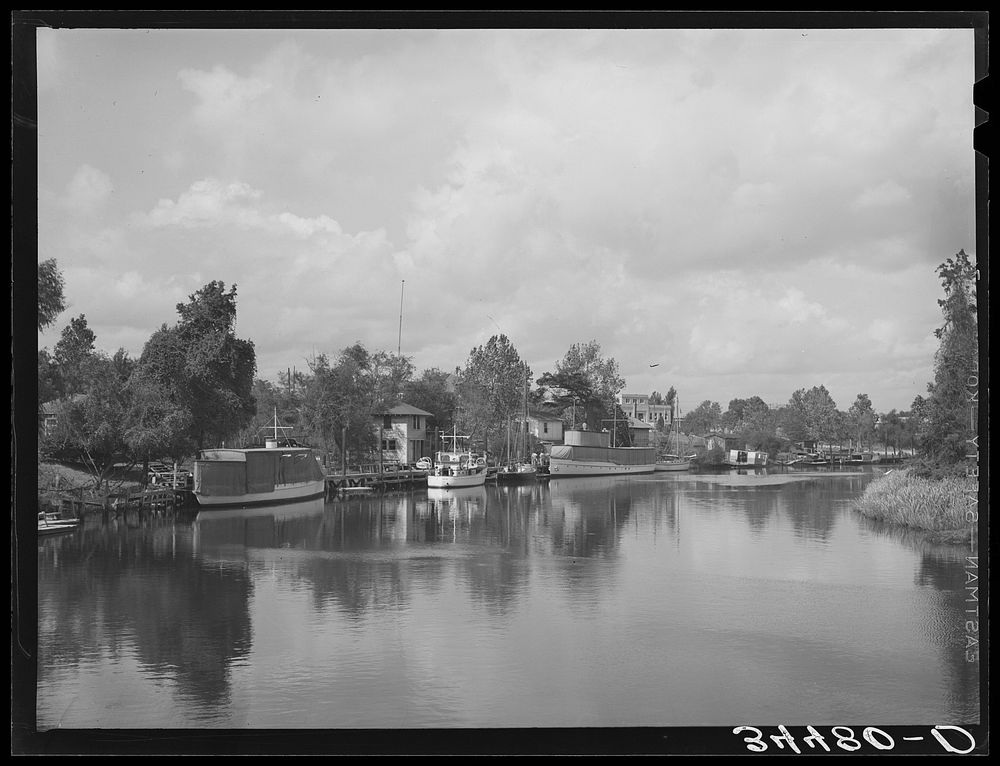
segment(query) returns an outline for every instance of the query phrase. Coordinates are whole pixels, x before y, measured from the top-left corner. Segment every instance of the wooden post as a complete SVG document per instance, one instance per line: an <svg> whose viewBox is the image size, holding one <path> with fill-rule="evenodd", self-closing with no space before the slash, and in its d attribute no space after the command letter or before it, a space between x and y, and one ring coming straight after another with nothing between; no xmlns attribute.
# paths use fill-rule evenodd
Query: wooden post
<svg viewBox="0 0 1000 766"><path fill-rule="evenodd" d="M343 425L342 430L341 455L342 469L342 474L346 479L346 435L347 427Z"/></svg>

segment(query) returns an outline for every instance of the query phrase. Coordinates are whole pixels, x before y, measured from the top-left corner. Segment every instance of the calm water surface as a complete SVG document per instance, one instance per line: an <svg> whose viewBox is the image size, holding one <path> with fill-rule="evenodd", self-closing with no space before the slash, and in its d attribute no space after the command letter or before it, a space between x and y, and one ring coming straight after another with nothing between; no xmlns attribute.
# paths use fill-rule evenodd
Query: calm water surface
<svg viewBox="0 0 1000 766"><path fill-rule="evenodd" d="M739 724L967 724L979 722L979 664L965 661L966 562L963 548L930 546L897 531L875 528L851 510L871 474L744 474L728 473L556 479L543 483L455 491L419 490L253 511L212 511L192 518L100 523L38 544L38 728L318 728L724 726Z"/></svg>

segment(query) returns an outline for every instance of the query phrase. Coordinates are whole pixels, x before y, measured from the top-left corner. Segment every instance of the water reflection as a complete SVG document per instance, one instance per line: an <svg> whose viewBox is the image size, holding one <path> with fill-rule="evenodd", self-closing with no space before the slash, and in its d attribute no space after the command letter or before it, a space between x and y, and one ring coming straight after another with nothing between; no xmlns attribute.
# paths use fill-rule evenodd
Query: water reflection
<svg viewBox="0 0 1000 766"><path fill-rule="evenodd" d="M715 474L556 478L531 484L373 494L245 511L206 510L192 519L155 519L139 525L108 523L39 542L39 708L42 725L121 727L104 700L119 699L133 726L361 727L687 725L733 723L752 706L770 722L843 722L843 716L887 723L964 718L979 714L976 669L965 664L962 640L964 576L961 552L918 546L905 536L866 525L850 509L869 477L733 471Z"/></svg>

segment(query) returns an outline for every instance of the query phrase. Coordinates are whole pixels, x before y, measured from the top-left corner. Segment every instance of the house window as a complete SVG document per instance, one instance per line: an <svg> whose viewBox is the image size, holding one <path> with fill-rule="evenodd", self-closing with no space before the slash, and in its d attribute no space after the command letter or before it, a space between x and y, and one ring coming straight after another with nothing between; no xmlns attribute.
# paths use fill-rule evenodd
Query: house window
<svg viewBox="0 0 1000 766"><path fill-rule="evenodd" d="M549 430L548 426L548 422L544 422L546 423L543 423L543 432L548 435Z"/></svg>
<svg viewBox="0 0 1000 766"><path fill-rule="evenodd" d="M397 451L397 442L394 438L392 439L384 439L382 442L382 451L389 451L393 452Z"/></svg>
<svg viewBox="0 0 1000 766"><path fill-rule="evenodd" d="M383 429L392 429L391 415L383 415Z"/></svg>
<svg viewBox="0 0 1000 766"><path fill-rule="evenodd" d="M420 429L420 416L415 414L412 418L412 427L415 429Z"/></svg>

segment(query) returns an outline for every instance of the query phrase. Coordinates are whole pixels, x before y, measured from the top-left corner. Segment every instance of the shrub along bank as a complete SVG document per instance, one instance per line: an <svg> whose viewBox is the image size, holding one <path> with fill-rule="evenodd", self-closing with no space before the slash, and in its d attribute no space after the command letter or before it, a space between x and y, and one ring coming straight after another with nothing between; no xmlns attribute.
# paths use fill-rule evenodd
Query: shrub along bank
<svg viewBox="0 0 1000 766"><path fill-rule="evenodd" d="M870 483L856 505L857 510L865 517L875 520L928 532L933 539L943 542L963 542L969 539L976 523L968 511L978 512L978 480L972 477L953 475L936 478L925 478L912 469L892 470Z"/></svg>

